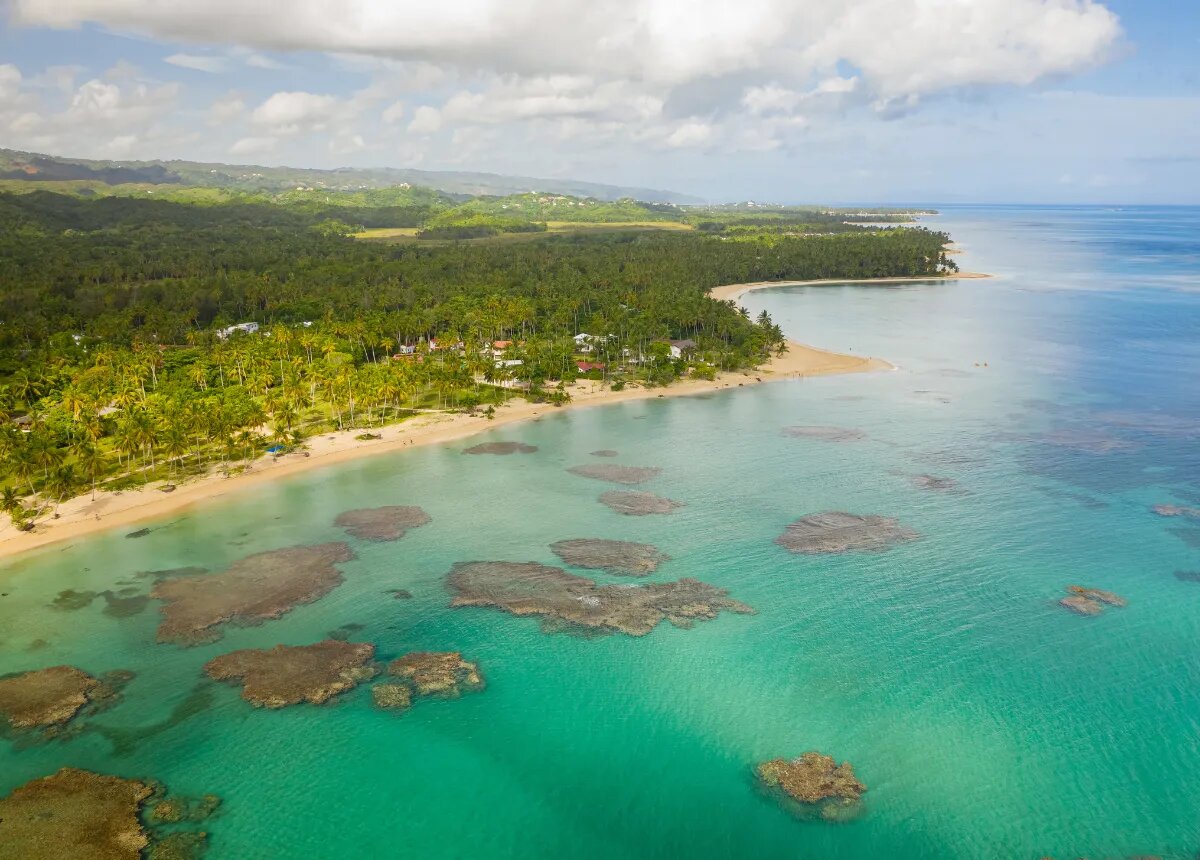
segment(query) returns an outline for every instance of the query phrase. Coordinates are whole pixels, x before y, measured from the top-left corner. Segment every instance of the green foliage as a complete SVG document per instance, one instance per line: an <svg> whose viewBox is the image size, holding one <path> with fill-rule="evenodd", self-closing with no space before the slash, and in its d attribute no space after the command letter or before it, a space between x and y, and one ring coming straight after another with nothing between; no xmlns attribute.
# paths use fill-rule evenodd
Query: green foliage
<svg viewBox="0 0 1200 860"><path fill-rule="evenodd" d="M548 235L517 243L377 244L348 239L349 221L319 217L300 203L250 202L182 203L117 196L86 199L42 191L0 198L0 489L8 490L4 510L24 525L44 510L22 500L29 495L55 501L99 487L135 486L253 459L274 443L288 446L326 429L375 428L425 410L491 407L524 386L533 398L561 406L582 359L604 366L588 373L621 389L629 379L654 384L759 364L784 340L769 316L750 321L734 305L707 297L718 284L783 279L933 275L954 267L941 249L949 237L922 229L860 230L824 235L757 234L730 239L693 232ZM525 229L530 223L482 212L451 210L438 223ZM671 359L668 339L696 340L696 353L687 360ZM257 332L223 332L225 326L254 321Z"/></svg>

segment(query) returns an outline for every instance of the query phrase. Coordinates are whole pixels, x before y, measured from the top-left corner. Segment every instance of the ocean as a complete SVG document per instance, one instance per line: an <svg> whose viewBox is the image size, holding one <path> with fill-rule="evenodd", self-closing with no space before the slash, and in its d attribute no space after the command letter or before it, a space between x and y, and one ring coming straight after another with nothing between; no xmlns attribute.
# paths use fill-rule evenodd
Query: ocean
<svg viewBox="0 0 1200 860"><path fill-rule="evenodd" d="M220 795L224 806L206 823L210 858L1045 858L1196 857L1200 844L1200 583L1176 573L1200 572L1200 518L1156 515L1154 505L1200 506L1200 208L949 207L927 224L953 233L963 268L997 274L994 280L777 288L744 296L751 315L766 309L796 341L885 358L895 372L798 380L553 414L465 441L365 459L259 486L157 523L135 540L127 528L6 561L0 571L0 675L67 663L95 674L123 668L137 673L116 706L84 719L78 737L35 744L0 741L0 794L66 766L163 781L174 793ZM679 628L664 622L646 636L584 635L486 607L451 608L446 576L459 561L559 562L549 545L573 537L649 542L672 557L645 580L570 569L599 582L637 585L694 577L757 609ZM217 571L255 552L344 539L357 555L329 595L256 627L226 627L220 641L191 648L156 643L157 600L116 618L101 599L71 610L53 604L63 590L149 592L148 571L195 566ZM381 660L415 650L460 651L486 676L486 689L451 700L421 699L404 713L374 708L368 684L328 704L257 710L200 672L204 662L234 649L311 644L333 633L376 645ZM867 790L854 820L836 823L796 815L755 783L756 763L813 750L850 762ZM829 510L896 518L920 537L876 552L793 554L774 541L795 519ZM671 515L622 516L597 501L610 486L566 471L597 463L660 467L662 474L638 488L685 503ZM341 511L383 505L420 505L432 520L393 543L357 540L333 524ZM1087 618L1059 606L1069 584L1114 591L1129 602ZM539 450L506 456L463 456L463 448L487 441L518 441ZM859 433L785 434L794 426L842 427Z"/></svg>

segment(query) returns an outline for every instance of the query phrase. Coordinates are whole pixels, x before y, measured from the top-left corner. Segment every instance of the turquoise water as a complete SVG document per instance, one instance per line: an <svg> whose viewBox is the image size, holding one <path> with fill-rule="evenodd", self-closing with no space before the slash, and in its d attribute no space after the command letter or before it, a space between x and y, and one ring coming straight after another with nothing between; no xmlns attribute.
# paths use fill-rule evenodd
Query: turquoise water
<svg viewBox="0 0 1200 860"><path fill-rule="evenodd" d="M253 489L161 524L138 541L119 531L9 562L0 580L0 674L67 662L95 673L126 667L138 673L121 702L72 742L0 748L0 793L65 765L162 780L179 793L217 792L226 806L209 824L212 858L467 857L673 858L678 857L894 858L1193 857L1200 848L1200 587L1173 572L1200 569L1200 524L1151 514L1156 502L1200 505L1200 209L951 209L938 220L964 245L963 267L998 272L998 281L778 289L745 297L752 314L767 308L795 339L890 358L900 370L876 375L817 379L558 414L488 436L540 446L533 456L462 457L463 443L369 459ZM665 624L645 638L544 635L537 622L482 608L449 609L444 577L457 560L557 561L547 545L574 536L649 541L673 556L651 579L702 578L759 610L678 630ZM103 600L74 613L48 607L58 591L149 585L136 572L196 564L216 570L252 552L345 537L331 522L341 510L385 504L420 504L433 522L388 545L357 542L342 585L325 598L257 628L230 629L220 642L192 649L154 644L156 606L130 619L105 616ZM423 701L401 715L373 710L365 687L333 705L260 712L199 675L203 662L235 648L310 643L349 622L387 658L412 649L460 650L487 675L488 689L455 701ZM754 763L812 749L850 761L869 789L860 819L839 825L797 820L754 788ZM792 519L827 509L896 516L924 537L881 554L793 557L772 541ZM621 517L595 501L608 486L565 473L586 461L661 466L664 474L643 488L688 503L673 516ZM1115 590L1130 606L1079 618L1054 605L1069 582ZM861 428L866 440L840 443L785 437L779 429L798 423ZM909 481L917 473L955 479L959 492L923 491ZM199 692L209 703L184 719L170 716ZM615 461L588 457L600 447L619 450ZM383 592L398 587L415 595L405 602Z"/></svg>

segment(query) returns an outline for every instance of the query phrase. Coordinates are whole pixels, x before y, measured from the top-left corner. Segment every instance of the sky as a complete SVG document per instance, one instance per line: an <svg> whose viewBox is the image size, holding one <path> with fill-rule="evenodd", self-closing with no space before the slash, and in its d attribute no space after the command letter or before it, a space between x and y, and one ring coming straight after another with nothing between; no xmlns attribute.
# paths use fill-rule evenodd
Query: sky
<svg viewBox="0 0 1200 860"><path fill-rule="evenodd" d="M670 189L715 201L836 202L1200 203L1200 0L473 0L0 0L0 146L67 156L118 159L167 158L305 167L378 166L473 170Z"/></svg>

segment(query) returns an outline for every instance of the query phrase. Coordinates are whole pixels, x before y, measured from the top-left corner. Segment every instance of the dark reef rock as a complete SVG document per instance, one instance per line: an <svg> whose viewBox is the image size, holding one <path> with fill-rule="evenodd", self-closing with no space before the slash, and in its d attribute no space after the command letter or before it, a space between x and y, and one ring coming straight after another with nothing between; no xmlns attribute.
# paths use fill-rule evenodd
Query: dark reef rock
<svg viewBox="0 0 1200 860"><path fill-rule="evenodd" d="M919 489L938 491L948 491L956 489L959 485L953 479L924 474L909 476L910 482Z"/></svg>
<svg viewBox="0 0 1200 860"><path fill-rule="evenodd" d="M7 860L173 860L198 857L207 836L202 832L178 830L160 834L142 822L142 813L149 808L146 818L152 825L158 823L196 822L205 819L221 802L210 794L196 802L166 798L163 787L155 782L109 776L72 768L63 768L53 775L28 782L0 801L0 858ZM166 817L156 814L160 807L165 807Z"/></svg>
<svg viewBox="0 0 1200 860"><path fill-rule="evenodd" d="M462 693L483 689L484 681L477 664L463 659L460 652L411 652L387 664L387 675L410 682L416 695L458 698Z"/></svg>
<svg viewBox="0 0 1200 860"><path fill-rule="evenodd" d="M1174 504L1159 504L1152 507L1153 512L1164 517L1183 517L1200 519L1200 508L1172 505Z"/></svg>
<svg viewBox="0 0 1200 860"><path fill-rule="evenodd" d="M1106 605L1117 607L1124 607L1128 604L1124 598L1110 591L1085 587L1076 585L1068 585L1065 589L1069 592L1069 596L1059 601L1059 605L1078 614L1089 616L1100 615Z"/></svg>
<svg viewBox="0 0 1200 860"><path fill-rule="evenodd" d="M653 467L646 467L624 466L613 464L589 464L572 467L567 470L571 474L596 480L628 485L640 484L658 477L662 472L661 468Z"/></svg>
<svg viewBox="0 0 1200 860"><path fill-rule="evenodd" d="M159 581L150 595L165 602L161 608L163 620L158 629L158 641L192 645L216 641L221 638L220 625L227 623L248 626L279 617L298 605L312 602L324 596L343 581L342 573L333 565L355 558L347 543L336 542L310 546L294 547L255 554L235 562L224 573Z"/></svg>
<svg viewBox="0 0 1200 860"><path fill-rule="evenodd" d="M411 591L404 589L394 589L387 592L392 595L396 600L409 600L413 598Z"/></svg>
<svg viewBox="0 0 1200 860"><path fill-rule="evenodd" d="M612 458L619 455L617 451L609 449L602 449L591 452L591 456L605 458Z"/></svg>
<svg viewBox="0 0 1200 860"><path fill-rule="evenodd" d="M65 724L102 692L102 682L77 668L63 665L0 678L0 715L12 729L46 728Z"/></svg>
<svg viewBox="0 0 1200 860"><path fill-rule="evenodd" d="M308 646L290 646L278 645L270 649L244 649L220 656L205 664L204 671L212 679L242 684L242 697L256 706L276 709L305 702L320 704L374 676L375 670L371 664L374 654L374 646L367 643L352 644L335 640L327 640Z"/></svg>
<svg viewBox="0 0 1200 860"><path fill-rule="evenodd" d="M1200 571L1191 571L1177 570L1173 573L1176 579L1182 582L1191 582L1200 583Z"/></svg>
<svg viewBox="0 0 1200 860"><path fill-rule="evenodd" d="M548 621L558 621L577 629L599 633L621 632L633 636L648 635L664 618L679 628L690 628L696 620L713 620L722 610L751 615L753 608L727 597L726 591L693 579L643 585L598 585L591 580L569 574L561 569L531 562L466 562L455 565L448 577L448 584L454 595L451 607L495 607L518 616L537 615Z"/></svg>
<svg viewBox="0 0 1200 860"><path fill-rule="evenodd" d="M1036 440L1046 444L1072 449L1095 455L1106 455L1114 453L1135 451L1142 447L1139 443L1091 429L1061 428L1038 436Z"/></svg>
<svg viewBox="0 0 1200 860"><path fill-rule="evenodd" d="M781 431L784 435L795 438L809 438L832 442L844 442L859 441L866 438L866 433L858 429L829 426L801 426L788 426Z"/></svg>
<svg viewBox="0 0 1200 860"><path fill-rule="evenodd" d="M89 607L98 598L104 598L106 605L103 613L112 617L121 618L131 617L141 613L147 606L150 599L148 595L138 593L137 589L124 588L119 591L106 590L101 592L85 591L81 592L70 589L60 592L51 605L53 608L65 611L73 611Z"/></svg>
<svg viewBox="0 0 1200 860"><path fill-rule="evenodd" d="M383 710L405 710L411 706L413 693L409 685L395 682L379 682L372 687L372 697L376 707Z"/></svg>
<svg viewBox="0 0 1200 860"><path fill-rule="evenodd" d="M54 666L0 678L0 726L20 732L32 729L42 729L48 738L55 735L85 709L92 714L103 709L119 700L119 692L133 677L133 672L111 672L96 678L72 666Z"/></svg>
<svg viewBox="0 0 1200 860"><path fill-rule="evenodd" d="M538 447L518 442L504 441L479 444L464 450L463 454L476 455L494 455L531 454L538 451Z"/></svg>
<svg viewBox="0 0 1200 860"><path fill-rule="evenodd" d="M428 524L431 520L427 513L419 507L411 506L383 506L383 507L352 510L344 512L336 518L335 525L344 529L352 536L360 539L374 541L393 541L404 537L408 530Z"/></svg>
<svg viewBox="0 0 1200 860"><path fill-rule="evenodd" d="M792 523L775 542L796 554L814 554L855 552L875 552L885 550L897 544L918 539L919 533L902 525L894 518L871 515L859 515L835 511L808 515Z"/></svg>
<svg viewBox="0 0 1200 860"><path fill-rule="evenodd" d="M34 780L18 788L0 802L0 857L31 860L139 860L151 840L139 817L141 809L154 790L151 784L64 767L52 776Z"/></svg>
<svg viewBox="0 0 1200 860"><path fill-rule="evenodd" d="M837 765L833 757L817 752L806 752L794 760L776 759L759 764L755 772L764 786L790 800L814 810L825 820L843 820L857 810L867 789L855 776L852 766L847 762Z"/></svg>
<svg viewBox="0 0 1200 860"><path fill-rule="evenodd" d="M143 537L147 535L151 532L151 528L142 528L126 534L125 537L131 539L135 539Z"/></svg>
<svg viewBox="0 0 1200 860"><path fill-rule="evenodd" d="M549 547L568 566L590 569L600 569L616 575L629 576L645 576L653 572L663 563L670 560L670 556L666 555L650 544L601 539L574 539L556 542Z"/></svg>
<svg viewBox="0 0 1200 860"><path fill-rule="evenodd" d="M669 514L684 506L683 503L645 492L635 491L609 491L599 496L599 501L617 513L632 516L643 516L657 514Z"/></svg>

